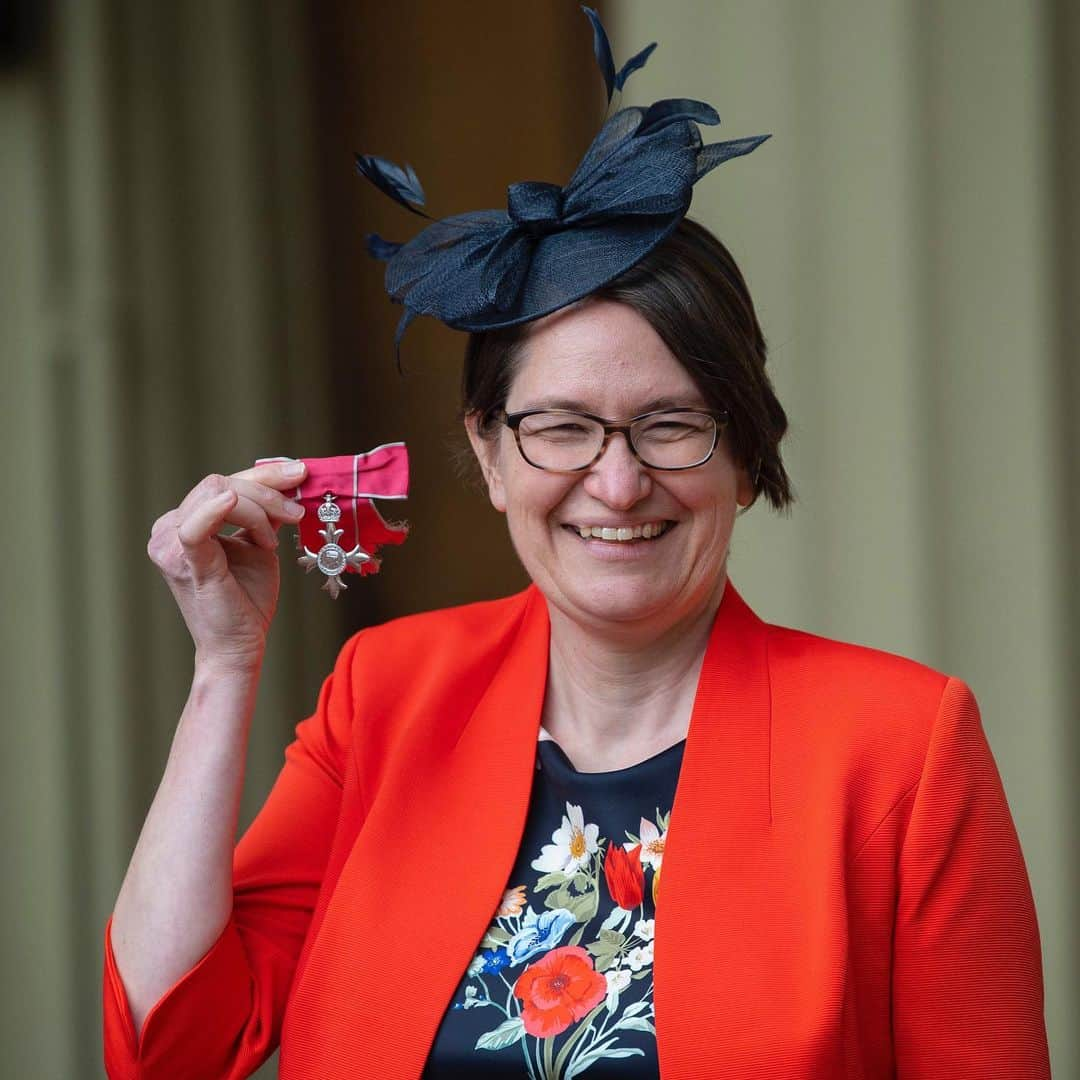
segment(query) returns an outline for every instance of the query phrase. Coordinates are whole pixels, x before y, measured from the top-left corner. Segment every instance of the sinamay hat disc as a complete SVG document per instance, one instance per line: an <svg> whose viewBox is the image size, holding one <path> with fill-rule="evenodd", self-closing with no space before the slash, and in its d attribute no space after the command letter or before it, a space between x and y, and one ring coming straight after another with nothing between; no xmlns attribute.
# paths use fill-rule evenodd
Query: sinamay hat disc
<svg viewBox="0 0 1080 1080"><path fill-rule="evenodd" d="M419 315L429 315L460 331L485 331L536 319L579 300L629 269L669 236L689 210L694 183L722 161L751 152L770 136L762 135L703 146L698 124L718 125L720 117L709 104L687 99L663 99L647 107L621 108L606 121L566 186L530 181L509 185L507 210L480 210L433 221L409 242L400 244L369 234L368 251L386 262L385 287L392 299L405 307L394 338L397 349L410 322ZM357 169L402 206L422 216L425 196L414 171L372 155L357 155ZM611 98L633 71L643 66L656 44L648 45L615 73L607 37L594 10L583 8L593 26L595 52Z"/></svg>

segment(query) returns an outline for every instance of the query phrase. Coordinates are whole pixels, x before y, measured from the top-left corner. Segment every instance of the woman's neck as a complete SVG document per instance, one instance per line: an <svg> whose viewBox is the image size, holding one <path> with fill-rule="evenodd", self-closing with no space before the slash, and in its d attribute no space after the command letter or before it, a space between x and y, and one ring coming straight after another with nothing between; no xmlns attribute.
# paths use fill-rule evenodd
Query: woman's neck
<svg viewBox="0 0 1080 1080"><path fill-rule="evenodd" d="M708 602L656 635L608 637L584 626L550 605L551 629L548 676L542 723L580 771L606 771L634 764L685 738L707 641L725 584L722 580Z"/></svg>

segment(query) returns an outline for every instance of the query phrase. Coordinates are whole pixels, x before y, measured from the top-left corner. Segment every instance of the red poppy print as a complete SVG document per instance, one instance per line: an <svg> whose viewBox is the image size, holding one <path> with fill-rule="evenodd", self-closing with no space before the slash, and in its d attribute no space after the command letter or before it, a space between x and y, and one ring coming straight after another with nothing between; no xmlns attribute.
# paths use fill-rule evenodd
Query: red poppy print
<svg viewBox="0 0 1080 1080"><path fill-rule="evenodd" d="M564 946L550 951L542 958L527 968L514 984L514 994L523 1001L522 1018L526 1033L539 1038L553 1037L563 1032L573 1023L583 1018L607 996L606 978L596 971L589 953L581 946Z"/></svg>

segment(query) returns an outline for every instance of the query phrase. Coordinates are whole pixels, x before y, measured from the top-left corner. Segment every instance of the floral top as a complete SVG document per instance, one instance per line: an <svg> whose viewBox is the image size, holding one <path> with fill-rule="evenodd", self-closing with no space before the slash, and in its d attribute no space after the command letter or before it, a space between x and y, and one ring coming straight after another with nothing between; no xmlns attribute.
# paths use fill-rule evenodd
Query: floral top
<svg viewBox="0 0 1080 1080"><path fill-rule="evenodd" d="M659 1077L651 991L655 914L667 829L686 740L632 767L601 773L577 772L559 745L542 732L537 749L537 766L522 843L506 891L436 1033L422 1080L464 1076L553 1080Z"/></svg>

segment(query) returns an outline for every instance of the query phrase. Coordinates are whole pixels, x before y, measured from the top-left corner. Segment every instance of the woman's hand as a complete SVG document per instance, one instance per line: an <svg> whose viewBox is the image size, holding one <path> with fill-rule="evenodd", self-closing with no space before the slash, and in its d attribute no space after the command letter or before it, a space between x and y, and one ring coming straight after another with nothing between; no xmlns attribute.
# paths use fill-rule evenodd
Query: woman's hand
<svg viewBox="0 0 1080 1080"><path fill-rule="evenodd" d="M200 481L176 508L166 512L153 525L147 551L164 577L176 601L195 644L197 661L227 670L248 671L260 664L278 599L279 577L277 529L283 524L299 522L304 510L282 493L282 489L293 489L301 483L305 467L296 461L265 464L227 476L212 474ZM228 536L218 534L225 522L240 527ZM299 464L299 471L286 471Z"/></svg>

